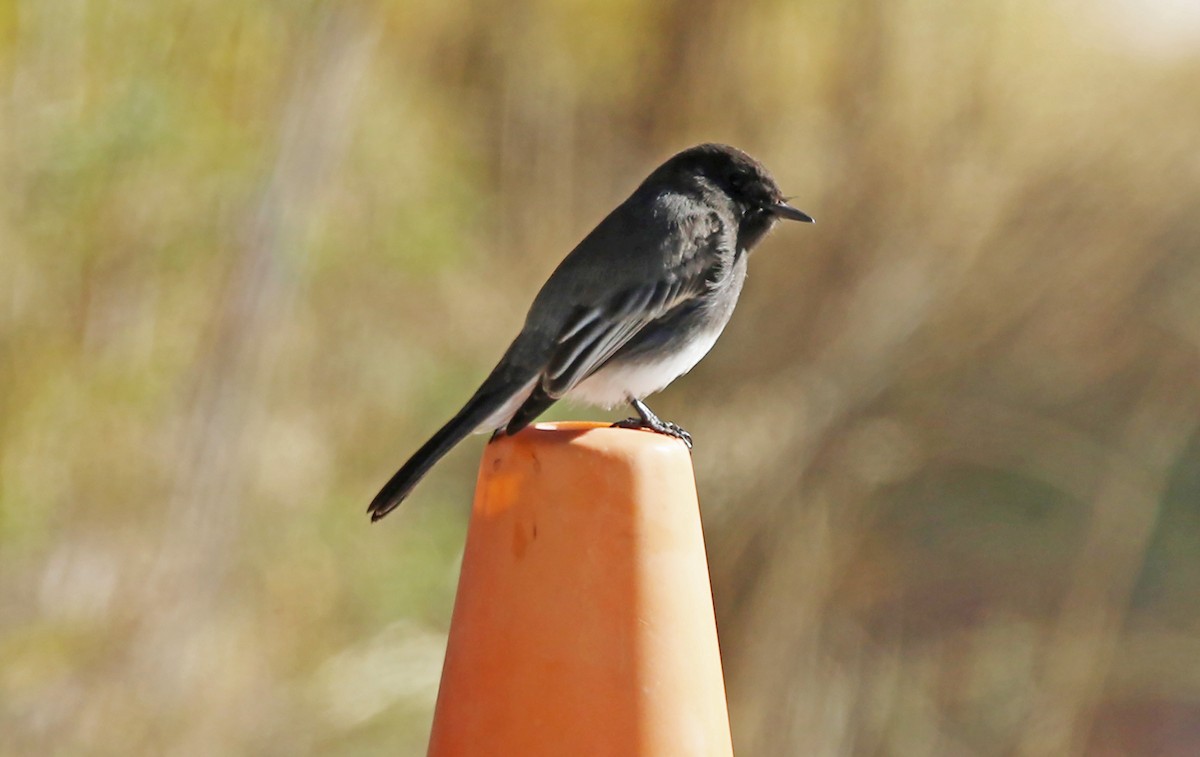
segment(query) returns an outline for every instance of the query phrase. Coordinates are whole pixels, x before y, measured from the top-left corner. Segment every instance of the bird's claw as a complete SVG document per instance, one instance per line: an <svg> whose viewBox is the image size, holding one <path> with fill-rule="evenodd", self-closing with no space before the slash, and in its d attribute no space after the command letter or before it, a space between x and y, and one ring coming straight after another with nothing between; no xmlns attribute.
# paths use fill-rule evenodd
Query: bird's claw
<svg viewBox="0 0 1200 757"><path fill-rule="evenodd" d="M690 451L693 447L692 435L676 424L658 419L656 421L634 417L613 423L611 427L641 430L647 430L675 438L680 439Z"/></svg>

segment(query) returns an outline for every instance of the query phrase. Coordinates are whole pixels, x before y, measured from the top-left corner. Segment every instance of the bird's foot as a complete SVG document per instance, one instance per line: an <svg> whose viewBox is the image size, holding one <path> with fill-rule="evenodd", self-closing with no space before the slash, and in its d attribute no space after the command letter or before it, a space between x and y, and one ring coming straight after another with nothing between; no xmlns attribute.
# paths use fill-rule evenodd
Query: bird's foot
<svg viewBox="0 0 1200 757"><path fill-rule="evenodd" d="M690 451L693 447L692 436L685 430L676 424L653 417L649 418L631 417L612 424L613 428L623 428L639 430L647 430L680 439Z"/></svg>

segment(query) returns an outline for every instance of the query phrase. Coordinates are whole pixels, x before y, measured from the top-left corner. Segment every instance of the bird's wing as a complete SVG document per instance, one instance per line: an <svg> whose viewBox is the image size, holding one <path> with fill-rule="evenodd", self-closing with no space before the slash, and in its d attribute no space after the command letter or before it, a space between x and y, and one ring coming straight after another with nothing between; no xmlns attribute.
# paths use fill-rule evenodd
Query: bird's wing
<svg viewBox="0 0 1200 757"><path fill-rule="evenodd" d="M692 222L682 225L670 241L673 249L666 251L673 263L651 279L637 283L600 302L578 305L556 337L550 358L542 374L541 387L550 398L558 399L598 369L645 326L704 293L728 256L720 253L724 243L720 221L710 216L699 216Z"/></svg>

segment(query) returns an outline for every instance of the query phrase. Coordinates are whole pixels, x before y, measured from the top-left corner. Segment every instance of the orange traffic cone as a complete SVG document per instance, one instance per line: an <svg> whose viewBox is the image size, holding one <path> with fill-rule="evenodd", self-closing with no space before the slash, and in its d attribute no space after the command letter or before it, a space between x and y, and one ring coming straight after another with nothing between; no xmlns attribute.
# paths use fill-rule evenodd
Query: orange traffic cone
<svg viewBox="0 0 1200 757"><path fill-rule="evenodd" d="M488 444L481 465L429 747L429 755L564 756L589 755L732 755L732 749L708 572L690 456L682 442L657 434L586 423L541 424Z"/></svg>

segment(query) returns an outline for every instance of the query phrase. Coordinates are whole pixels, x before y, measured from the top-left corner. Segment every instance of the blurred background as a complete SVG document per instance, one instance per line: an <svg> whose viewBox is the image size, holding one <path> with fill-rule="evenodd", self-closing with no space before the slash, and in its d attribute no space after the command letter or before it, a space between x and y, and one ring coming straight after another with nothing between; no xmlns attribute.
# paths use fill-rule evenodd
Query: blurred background
<svg viewBox="0 0 1200 757"><path fill-rule="evenodd" d="M370 528L363 509L392 471L467 398L515 334L534 292L559 259L663 158L699 141L728 141L762 160L817 225L781 227L756 251L741 308L710 358L651 404L692 431L736 743L740 755L1195 755L1200 749L1200 13L1188 0L687 2L408 2L2 0L0 25L0 753L13 755L422 754L428 731L482 437L453 452L397 514ZM558 407L548 417L605 418L594 410Z"/></svg>

